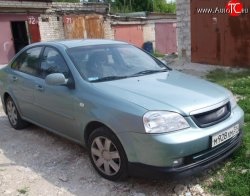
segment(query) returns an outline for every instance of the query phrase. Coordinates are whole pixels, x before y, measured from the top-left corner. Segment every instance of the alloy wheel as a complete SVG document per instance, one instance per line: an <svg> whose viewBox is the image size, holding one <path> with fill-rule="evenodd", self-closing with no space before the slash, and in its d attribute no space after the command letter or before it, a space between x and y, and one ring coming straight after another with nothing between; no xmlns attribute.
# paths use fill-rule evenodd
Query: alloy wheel
<svg viewBox="0 0 250 196"><path fill-rule="evenodd" d="M17 114L17 110L15 105L14 104L12 100L8 100L7 107L7 113L10 121L13 126L15 126L17 123L18 118Z"/></svg>
<svg viewBox="0 0 250 196"><path fill-rule="evenodd" d="M91 155L93 159L94 163L98 169L99 170L106 175L110 176L114 176L115 175L119 172L121 165L121 160L119 152L117 149L117 148L113 142L109 139L105 137L101 136L99 136L94 139L91 146Z"/></svg>

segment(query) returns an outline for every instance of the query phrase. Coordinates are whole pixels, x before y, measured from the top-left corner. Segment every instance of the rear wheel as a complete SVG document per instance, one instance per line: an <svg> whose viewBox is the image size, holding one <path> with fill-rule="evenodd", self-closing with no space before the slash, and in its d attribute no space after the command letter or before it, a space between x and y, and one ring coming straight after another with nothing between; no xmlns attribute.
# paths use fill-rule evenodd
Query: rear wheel
<svg viewBox="0 0 250 196"><path fill-rule="evenodd" d="M91 161L94 167L101 176L109 180L116 181L125 179L127 176L127 160L126 155L121 144L116 136L108 129L104 127L96 129L91 135L90 134L88 145L89 153Z"/></svg>
<svg viewBox="0 0 250 196"><path fill-rule="evenodd" d="M11 97L8 97L6 101L6 105L7 115L10 123L13 128L18 129L22 129L28 126L28 123L21 118L16 106L14 102Z"/></svg>

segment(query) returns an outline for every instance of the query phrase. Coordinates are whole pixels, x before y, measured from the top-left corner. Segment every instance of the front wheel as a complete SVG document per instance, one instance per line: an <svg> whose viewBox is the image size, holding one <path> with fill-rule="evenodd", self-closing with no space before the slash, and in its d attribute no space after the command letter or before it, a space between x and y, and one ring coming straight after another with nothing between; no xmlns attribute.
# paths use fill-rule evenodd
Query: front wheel
<svg viewBox="0 0 250 196"><path fill-rule="evenodd" d="M118 139L109 129L103 127L95 130L90 136L88 142L88 146L90 158L92 163L94 167L101 176L109 180L116 181L125 179L127 176L127 160L126 155L121 144Z"/></svg>
<svg viewBox="0 0 250 196"><path fill-rule="evenodd" d="M6 105L7 115L10 123L13 128L18 129L22 129L26 127L27 127L28 123L21 118L16 106L13 100L11 99L13 98L8 97L6 101Z"/></svg>

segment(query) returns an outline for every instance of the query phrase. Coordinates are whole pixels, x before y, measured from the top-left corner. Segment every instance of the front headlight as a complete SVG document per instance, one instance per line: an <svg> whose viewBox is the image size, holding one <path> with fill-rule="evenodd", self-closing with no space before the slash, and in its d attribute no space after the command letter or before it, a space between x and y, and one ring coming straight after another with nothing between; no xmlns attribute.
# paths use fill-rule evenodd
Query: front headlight
<svg viewBox="0 0 250 196"><path fill-rule="evenodd" d="M236 107L237 103L235 98L233 94L231 93L230 92L230 97L229 97L231 108L232 109Z"/></svg>
<svg viewBox="0 0 250 196"><path fill-rule="evenodd" d="M187 128L189 128L189 124L187 122L184 118L184 117L177 113L172 112L160 111L149 111L151 112L147 112L143 117L143 121L146 133L161 133L170 132Z"/></svg>

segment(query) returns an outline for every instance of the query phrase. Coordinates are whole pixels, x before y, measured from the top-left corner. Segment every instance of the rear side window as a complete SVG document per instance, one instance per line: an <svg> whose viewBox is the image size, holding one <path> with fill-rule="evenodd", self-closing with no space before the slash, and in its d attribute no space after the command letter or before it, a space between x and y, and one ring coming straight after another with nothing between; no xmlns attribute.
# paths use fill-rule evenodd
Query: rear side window
<svg viewBox="0 0 250 196"><path fill-rule="evenodd" d="M29 49L20 54L15 60L12 64L12 68L31 75L37 76L39 72L40 62L40 55L42 48L43 47L36 47Z"/></svg>

